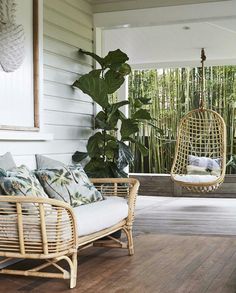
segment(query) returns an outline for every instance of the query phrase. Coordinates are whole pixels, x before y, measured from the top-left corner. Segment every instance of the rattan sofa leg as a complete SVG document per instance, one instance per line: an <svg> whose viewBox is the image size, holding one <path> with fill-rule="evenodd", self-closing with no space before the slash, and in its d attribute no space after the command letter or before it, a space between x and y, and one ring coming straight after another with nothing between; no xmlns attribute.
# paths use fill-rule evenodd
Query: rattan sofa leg
<svg viewBox="0 0 236 293"><path fill-rule="evenodd" d="M77 252L73 254L72 257L72 263L70 275L70 287L71 289L75 287L76 287L77 277Z"/></svg>
<svg viewBox="0 0 236 293"><path fill-rule="evenodd" d="M122 229L124 230L124 231L127 237L128 244L128 248L129 254L130 256L134 255L134 249L133 238L132 231L132 227L127 227Z"/></svg>

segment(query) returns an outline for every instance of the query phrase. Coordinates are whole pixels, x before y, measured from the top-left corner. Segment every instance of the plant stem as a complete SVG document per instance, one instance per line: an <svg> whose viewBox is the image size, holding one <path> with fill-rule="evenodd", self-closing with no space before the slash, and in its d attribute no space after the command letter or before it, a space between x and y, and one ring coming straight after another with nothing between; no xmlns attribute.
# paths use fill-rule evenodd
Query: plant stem
<svg viewBox="0 0 236 293"><path fill-rule="evenodd" d="M103 159L105 163L106 161L106 130L104 130L102 131L103 135Z"/></svg>

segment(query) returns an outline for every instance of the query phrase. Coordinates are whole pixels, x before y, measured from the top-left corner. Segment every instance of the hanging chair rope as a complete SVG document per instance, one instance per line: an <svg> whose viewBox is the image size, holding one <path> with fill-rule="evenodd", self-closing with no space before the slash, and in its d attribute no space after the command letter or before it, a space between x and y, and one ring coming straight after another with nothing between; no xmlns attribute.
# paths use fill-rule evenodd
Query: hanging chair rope
<svg viewBox="0 0 236 293"><path fill-rule="evenodd" d="M188 113L181 119L178 131L175 156L171 171L171 177L174 182L192 192L201 192L199 193L214 191L223 183L225 175L226 165L226 127L223 118L215 111L204 108L205 98L205 63L206 57L204 48L201 51L201 89L199 101L199 108L191 111ZM219 175L215 176L209 175L189 175L187 168L189 165L189 156L195 156L199 158L207 158L219 161L220 165Z"/></svg>
<svg viewBox="0 0 236 293"><path fill-rule="evenodd" d="M206 57L204 48L202 48L201 51L201 66L202 64L201 69L201 90L199 104L199 109L202 110L204 109L205 90L205 65Z"/></svg>

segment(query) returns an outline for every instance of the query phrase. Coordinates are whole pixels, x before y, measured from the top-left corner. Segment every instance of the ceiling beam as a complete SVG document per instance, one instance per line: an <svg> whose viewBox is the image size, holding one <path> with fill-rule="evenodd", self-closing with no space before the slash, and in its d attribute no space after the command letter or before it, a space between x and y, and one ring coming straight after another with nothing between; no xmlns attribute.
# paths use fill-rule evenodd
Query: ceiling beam
<svg viewBox="0 0 236 293"><path fill-rule="evenodd" d="M91 0L92 7L94 13L108 12L117 11L121 11L139 9L151 8L160 7L176 6L183 5L196 4L214 2L218 2L227 1L229 0L177 0L179 1L173 0L120 0Z"/></svg>
<svg viewBox="0 0 236 293"><path fill-rule="evenodd" d="M120 11L100 13L94 13L94 26L106 29L113 28L128 27L153 26L158 25L173 24L195 22L205 22L227 18L227 19L236 17L236 1L232 0L233 1L223 1L211 3L197 4L177 6L162 7L147 9L141 9L125 11Z"/></svg>
<svg viewBox="0 0 236 293"><path fill-rule="evenodd" d="M199 59L186 61L179 61L161 62L145 63L135 64L131 64L133 70L157 69L170 68L179 68L188 67L192 68L201 66L200 61L200 57ZM229 59L225 58L227 59L215 59L210 60L208 59L205 65L208 66L219 66L236 65L236 59Z"/></svg>

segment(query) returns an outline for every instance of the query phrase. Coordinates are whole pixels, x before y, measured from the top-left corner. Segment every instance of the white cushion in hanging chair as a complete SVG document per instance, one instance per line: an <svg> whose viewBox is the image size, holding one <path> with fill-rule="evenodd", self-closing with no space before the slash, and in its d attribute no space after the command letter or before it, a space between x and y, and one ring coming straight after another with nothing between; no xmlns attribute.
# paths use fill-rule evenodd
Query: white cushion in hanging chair
<svg viewBox="0 0 236 293"><path fill-rule="evenodd" d="M176 174L172 177L174 177L174 180L186 183L210 183L215 181L219 178L218 176L210 175L182 175Z"/></svg>

